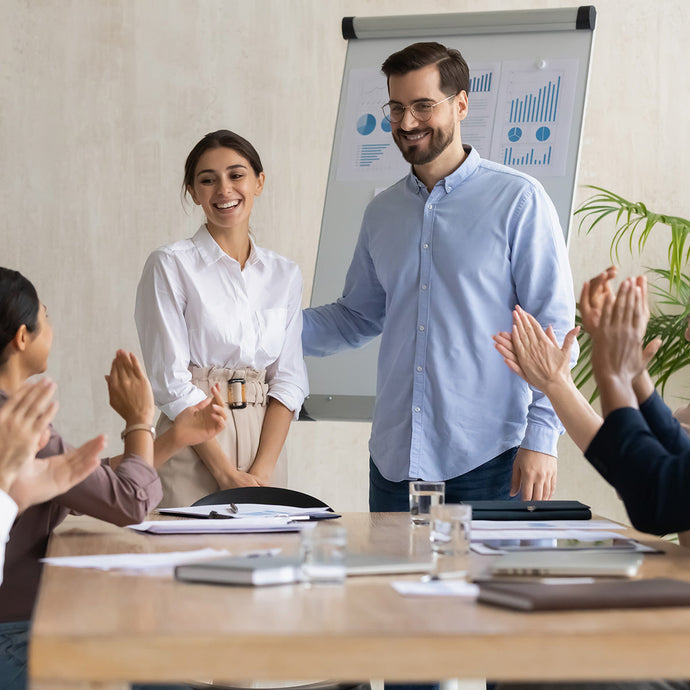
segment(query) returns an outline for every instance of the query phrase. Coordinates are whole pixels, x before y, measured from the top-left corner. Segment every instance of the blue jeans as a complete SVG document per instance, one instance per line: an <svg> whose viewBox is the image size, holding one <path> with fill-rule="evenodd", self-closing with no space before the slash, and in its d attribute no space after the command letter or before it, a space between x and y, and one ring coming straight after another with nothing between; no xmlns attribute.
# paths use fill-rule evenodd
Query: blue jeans
<svg viewBox="0 0 690 690"><path fill-rule="evenodd" d="M30 629L30 621L0 623L0 687L4 690L26 690L27 684L27 654Z"/></svg>
<svg viewBox="0 0 690 690"><path fill-rule="evenodd" d="M467 473L445 481L445 503L455 503L468 500L495 500L510 499L510 489L513 464L518 448L512 448ZM396 482L384 479L370 457L369 486L369 507L371 512L409 512L409 485L407 480Z"/></svg>
<svg viewBox="0 0 690 690"><path fill-rule="evenodd" d="M20 622L0 623L0 689L5 690L27 690L27 674L28 644L30 633L30 621L21 621ZM190 686L174 685L148 684L146 685L132 685L132 689L141 690L188 690Z"/></svg>

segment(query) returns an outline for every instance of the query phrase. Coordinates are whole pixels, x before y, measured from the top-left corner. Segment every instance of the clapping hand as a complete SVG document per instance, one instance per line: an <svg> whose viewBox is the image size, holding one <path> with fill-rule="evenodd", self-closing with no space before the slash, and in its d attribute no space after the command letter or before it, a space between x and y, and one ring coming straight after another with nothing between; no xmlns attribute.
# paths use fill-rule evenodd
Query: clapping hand
<svg viewBox="0 0 690 690"><path fill-rule="evenodd" d="M9 490L9 494L17 504L20 512L31 505L45 502L56 496L64 493L84 479L100 465L99 457L105 445L105 436L99 436L64 454L40 459L36 458L24 464L14 480Z"/></svg>
<svg viewBox="0 0 690 690"><path fill-rule="evenodd" d="M118 350L112 364L110 374L105 376L109 392L110 405L125 421L127 425L140 424L152 425L154 413L154 401L151 386L137 359L134 355L123 350Z"/></svg>
<svg viewBox="0 0 690 690"><path fill-rule="evenodd" d="M579 308L584 331L590 334L598 327L605 300L609 295L613 296L611 282L615 277L617 273L617 266L610 266L604 271L590 280L584 282L580 297Z"/></svg>
<svg viewBox="0 0 690 690"><path fill-rule="evenodd" d="M47 378L32 384L26 384L13 394L0 409L0 488L7 491L24 465L30 464L38 450L45 445L49 437L48 427L57 412L58 404L52 398L56 388L55 384Z"/></svg>
<svg viewBox="0 0 690 690"><path fill-rule="evenodd" d="M507 365L530 385L546 393L550 384L568 379L570 375L570 353L580 327L573 328L566 336L562 348L558 344L555 334L550 325L545 332L535 318L517 305L513 313L513 328L511 333L501 332L494 336L495 346Z"/></svg>
<svg viewBox="0 0 690 690"><path fill-rule="evenodd" d="M615 299L612 293L607 294L601 312L598 325L591 333L593 343L592 363L596 379L614 378L624 385L631 384L634 378L645 370L646 360L642 345L642 341L649 316L649 312L643 283L638 279L629 279L622 281Z"/></svg>
<svg viewBox="0 0 690 690"><path fill-rule="evenodd" d="M196 445L216 436L225 426L227 414L220 392L219 384L215 384L211 390L211 397L207 398L196 405L187 408L176 417L173 426L176 442L180 447Z"/></svg>

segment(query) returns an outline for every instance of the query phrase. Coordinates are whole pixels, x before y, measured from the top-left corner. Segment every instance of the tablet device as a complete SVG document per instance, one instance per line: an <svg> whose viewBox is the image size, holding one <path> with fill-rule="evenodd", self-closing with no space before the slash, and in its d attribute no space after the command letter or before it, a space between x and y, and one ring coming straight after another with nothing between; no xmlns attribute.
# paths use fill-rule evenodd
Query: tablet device
<svg viewBox="0 0 690 690"><path fill-rule="evenodd" d="M636 575L642 562L642 556L633 552L602 551L597 552L587 551L538 551L509 553L498 557L490 564L488 570L491 575L558 576L590 576L631 577Z"/></svg>
<svg viewBox="0 0 690 690"><path fill-rule="evenodd" d="M624 537L616 536L612 537L588 539L584 538L553 538L523 539L519 538L493 539L482 540L481 543L487 547L499 551L505 551L510 552L514 551L583 550L613 550L632 551L636 550L637 544L634 540Z"/></svg>

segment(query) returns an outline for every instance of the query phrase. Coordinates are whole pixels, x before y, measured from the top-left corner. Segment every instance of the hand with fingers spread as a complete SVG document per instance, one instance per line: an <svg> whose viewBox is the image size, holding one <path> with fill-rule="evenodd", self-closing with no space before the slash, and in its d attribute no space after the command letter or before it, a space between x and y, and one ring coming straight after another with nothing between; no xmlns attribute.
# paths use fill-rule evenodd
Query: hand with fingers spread
<svg viewBox="0 0 690 690"><path fill-rule="evenodd" d="M31 464L37 452L46 443L48 427L57 412L58 403L52 400L56 387L52 381L44 379L36 383L25 384L15 393L8 400L0 409L0 489L7 491L23 467Z"/></svg>
<svg viewBox="0 0 690 690"><path fill-rule="evenodd" d="M99 456L105 445L105 436L98 436L79 447L61 455L34 459L24 464L12 483L8 493L16 503L20 512L32 505L42 503L66 492L90 475L100 464Z"/></svg>
<svg viewBox="0 0 690 690"><path fill-rule="evenodd" d="M570 380L570 353L580 327L573 328L566 336L562 348L558 344L553 329L550 325L545 332L533 316L517 305L513 313L513 328L511 334L502 332L494 336L495 347L504 358L506 364L529 384L547 394L550 385L562 381Z"/></svg>
<svg viewBox="0 0 690 690"><path fill-rule="evenodd" d="M579 326L566 333L563 344L560 348L550 325L545 332L533 316L517 306L513 313L513 328L511 333L501 332L494 336L495 346L504 359L506 365L533 387L546 394L569 435L581 450L585 450L603 422L575 386L570 373L570 353L579 330ZM551 456L520 448L513 467L511 494L515 495L519 489L523 497L550 497L555 489L556 471L556 460Z"/></svg>
<svg viewBox="0 0 690 690"><path fill-rule="evenodd" d="M112 364L110 374L105 376L108 387L111 407L124 419L127 425L142 424L151 425L153 420L155 408L151 386L137 359L134 355L123 350L118 350Z"/></svg>
<svg viewBox="0 0 690 690"><path fill-rule="evenodd" d="M176 443L180 448L199 444L217 435L225 426L228 413L220 393L219 384L215 384L211 390L211 396L196 405L187 408L175 418L173 426Z"/></svg>
<svg viewBox="0 0 690 690"><path fill-rule="evenodd" d="M605 300L608 295L613 295L611 284L617 273L617 266L610 266L603 272L583 284L579 304L578 304L584 331L590 333L598 327L599 321Z"/></svg>

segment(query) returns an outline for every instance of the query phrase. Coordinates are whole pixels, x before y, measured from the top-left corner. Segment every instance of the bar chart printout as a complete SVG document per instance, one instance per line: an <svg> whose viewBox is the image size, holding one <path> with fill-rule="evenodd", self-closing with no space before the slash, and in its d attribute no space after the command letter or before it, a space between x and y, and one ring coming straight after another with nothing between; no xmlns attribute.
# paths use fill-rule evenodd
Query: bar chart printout
<svg viewBox="0 0 690 690"><path fill-rule="evenodd" d="M564 175L567 158L575 88L578 68L576 60L555 60L503 62L503 87L499 100L494 128L491 158L496 161L538 176L551 176Z"/></svg>
<svg viewBox="0 0 690 690"><path fill-rule="evenodd" d="M500 80L501 62L470 62L470 90L468 96L468 114L461 126L463 142L467 142L477 149L481 156L488 157L491 149L498 90Z"/></svg>
<svg viewBox="0 0 690 690"><path fill-rule="evenodd" d="M381 106L388 101L387 81L379 69L353 69L350 73L347 88L347 102L340 140L340 150L338 158L337 179L341 181L372 181L390 184L406 175L410 167L404 160L392 138L390 122L384 118Z"/></svg>

